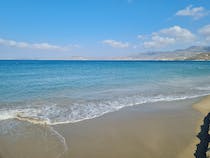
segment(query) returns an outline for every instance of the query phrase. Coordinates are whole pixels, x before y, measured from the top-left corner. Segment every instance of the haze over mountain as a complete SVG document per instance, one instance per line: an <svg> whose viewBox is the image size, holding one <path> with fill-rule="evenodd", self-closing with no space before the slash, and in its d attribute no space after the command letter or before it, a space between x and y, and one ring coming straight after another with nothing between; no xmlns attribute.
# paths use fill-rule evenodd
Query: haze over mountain
<svg viewBox="0 0 210 158"><path fill-rule="evenodd" d="M74 56L69 58L71 60L210 60L210 46L193 46L183 49L179 49L172 51L164 51L144 52L138 53L135 55L128 56L114 57L95 58L91 57Z"/></svg>
<svg viewBox="0 0 210 158"><path fill-rule="evenodd" d="M60 58L56 57L57 58L50 57L52 58L47 57L49 58L19 58L16 60L210 60L210 46L193 46L183 49L179 49L171 51L157 51L143 52L137 53L134 55L127 56L111 57L99 57L81 56L69 56L64 58ZM13 58L8 58L8 60L13 60Z"/></svg>
<svg viewBox="0 0 210 158"><path fill-rule="evenodd" d="M183 49L179 49L172 51L156 52L155 50L154 52L140 53L136 55L132 56L129 56L133 59L151 60L186 60L190 59L195 60L210 60L210 56L208 59L208 55L210 52L210 46L193 46Z"/></svg>

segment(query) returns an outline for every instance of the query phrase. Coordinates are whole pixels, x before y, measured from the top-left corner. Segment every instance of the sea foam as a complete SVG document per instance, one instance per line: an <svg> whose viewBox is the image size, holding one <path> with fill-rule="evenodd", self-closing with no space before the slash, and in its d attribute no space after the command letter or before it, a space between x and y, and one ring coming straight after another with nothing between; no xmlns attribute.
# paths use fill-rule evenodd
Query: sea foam
<svg viewBox="0 0 210 158"><path fill-rule="evenodd" d="M171 101L189 99L209 95L208 94L203 94L187 96L169 96L157 95L152 97L148 97L132 96L128 97L118 98L114 100L91 101L80 103L72 103L68 105L63 106L58 104L54 104L34 106L24 108L14 109L4 109L0 110L0 120L17 119L17 120L26 121L34 124L53 125L69 123L73 123L102 116L107 113L117 111L125 107L133 106L142 104L147 103L152 103L164 101Z"/></svg>

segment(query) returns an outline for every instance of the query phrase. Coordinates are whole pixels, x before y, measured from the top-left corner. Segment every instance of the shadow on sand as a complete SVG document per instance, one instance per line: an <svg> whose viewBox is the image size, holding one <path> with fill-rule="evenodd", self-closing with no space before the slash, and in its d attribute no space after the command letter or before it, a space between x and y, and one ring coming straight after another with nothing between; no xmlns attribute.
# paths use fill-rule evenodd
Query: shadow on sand
<svg viewBox="0 0 210 158"><path fill-rule="evenodd" d="M200 143L198 145L197 143L197 148L194 154L195 157L198 158L207 158L207 154L206 153L209 149L208 150L208 146L210 139L210 135L208 134L209 130L210 120L210 113L208 113L205 117L203 123L203 125L201 125L201 129L200 133L196 136L200 139Z"/></svg>

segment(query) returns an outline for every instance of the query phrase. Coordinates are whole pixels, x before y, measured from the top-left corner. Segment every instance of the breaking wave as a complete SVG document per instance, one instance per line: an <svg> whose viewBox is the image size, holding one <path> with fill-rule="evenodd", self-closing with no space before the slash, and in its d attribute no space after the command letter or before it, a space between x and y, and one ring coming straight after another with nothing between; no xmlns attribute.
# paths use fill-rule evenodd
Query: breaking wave
<svg viewBox="0 0 210 158"><path fill-rule="evenodd" d="M145 103L151 103L163 101L171 101L189 99L204 96L209 94L199 94L201 95L181 96L167 96L159 95L152 97L143 97L135 96L119 98L114 100L92 101L73 103L63 106L64 105L55 104L43 105L27 107L23 108L11 109L6 108L0 110L0 120L16 119L26 121L34 124L53 125L69 123L73 123L102 116L107 113L117 111L125 107L137 105Z"/></svg>

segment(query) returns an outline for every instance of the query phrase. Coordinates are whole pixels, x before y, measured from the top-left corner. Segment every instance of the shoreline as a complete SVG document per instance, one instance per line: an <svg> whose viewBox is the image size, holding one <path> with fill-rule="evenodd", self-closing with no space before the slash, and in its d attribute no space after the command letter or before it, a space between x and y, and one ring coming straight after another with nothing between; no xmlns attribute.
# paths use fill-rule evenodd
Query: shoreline
<svg viewBox="0 0 210 158"><path fill-rule="evenodd" d="M195 102L192 106L192 108L200 113L201 117L200 116L196 123L195 134L196 134L194 139L193 139L191 144L186 148L184 152L179 155L178 158L182 158L183 156L183 158L190 154L191 153L193 153L193 155L196 151L196 145L200 143L200 141L198 137L197 136L197 135L200 131L201 126L203 123L204 118L210 111L210 95L209 95L202 97L199 101Z"/></svg>
<svg viewBox="0 0 210 158"><path fill-rule="evenodd" d="M191 140L191 143L181 152L175 157L180 158L194 158L194 154L196 150L196 145L199 144L200 141L198 137L197 139L197 134L198 134L200 130L200 126L202 125L204 117L210 112L210 105L208 105L210 102L210 95L205 96L196 98L188 99L186 100L191 100L195 99L197 101L193 101L193 102L190 106L190 107L193 111L198 112L197 116L197 120L195 124L193 134L194 132L194 136ZM129 108L137 108L138 110L138 107L125 107L125 108L118 111L112 112L113 113L121 113L123 111L127 111L126 109ZM178 100L180 101L171 101L174 102L182 102L182 100ZM151 103L154 104L158 104L163 102L158 102L156 103ZM97 121L98 118L93 118ZM91 120L84 120L88 122ZM103 115L102 117L104 117ZM105 116L106 118L106 115Z"/></svg>
<svg viewBox="0 0 210 158"><path fill-rule="evenodd" d="M67 151L66 155L77 158L78 157L82 158L89 157L100 157L104 158L109 157L120 157L124 158L129 157L135 158L140 157L149 158L154 156L158 158L167 157L177 157L185 151L186 146L188 146L197 133L193 132L196 126L196 120L201 118L200 114L192 108L192 103L197 102L199 98L195 99L177 101L167 102L161 102L150 104L146 104L134 107L125 108L116 112L111 113L95 119L82 121L75 124L71 124L70 126L60 126L64 128L63 134L69 144L71 150ZM194 152L191 152L189 158L193 156ZM64 132L68 130L68 133Z"/></svg>
<svg viewBox="0 0 210 158"><path fill-rule="evenodd" d="M167 102L160 102L143 104L138 106L128 107L122 109L118 111L109 113L100 117L75 123L64 124L46 127L22 121L15 120L24 125L21 129L22 135L17 137L18 129L12 136L0 137L0 145L7 149L8 154L0 150L0 155L4 158L11 157L15 157L20 154L22 158L28 157L33 158L38 157L35 153L39 152L39 158L54 158L53 155L60 156L60 158L67 158L71 157L78 158L84 158L88 157L95 158L99 157L104 158L110 157L111 158L119 157L124 158L130 157L135 158L141 157L145 158L149 158L153 157L160 158L164 157L193 158L194 151L199 141L196 136L198 133L203 117L208 110L204 106L210 102L210 96L205 97ZM13 137L16 139L14 143ZM204 112L202 115L200 111Z"/></svg>

